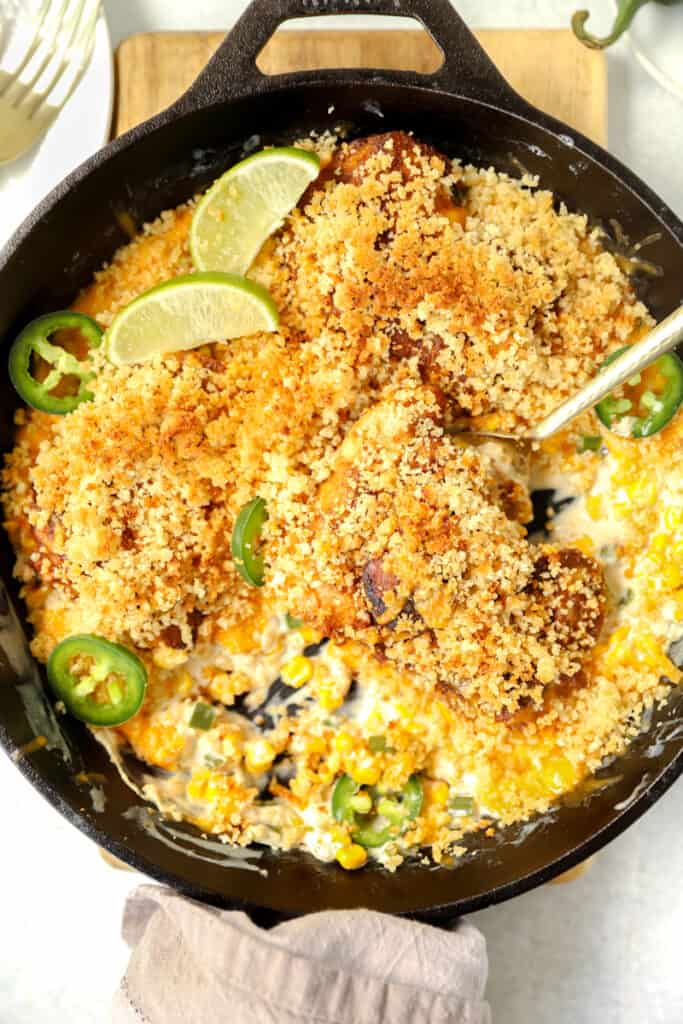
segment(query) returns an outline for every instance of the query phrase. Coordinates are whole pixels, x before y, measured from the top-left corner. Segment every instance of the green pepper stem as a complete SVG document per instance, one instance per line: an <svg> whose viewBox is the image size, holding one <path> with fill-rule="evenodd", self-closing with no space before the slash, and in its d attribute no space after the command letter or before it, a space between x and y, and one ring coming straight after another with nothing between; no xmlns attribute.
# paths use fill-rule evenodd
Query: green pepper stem
<svg viewBox="0 0 683 1024"><path fill-rule="evenodd" d="M616 18L610 33L604 37L597 37L586 31L585 25L590 15L590 11L584 10L576 11L572 18L572 28L575 35L583 44L590 48L597 49L603 49L613 43L624 33L631 23L638 9L650 0L621 0Z"/></svg>

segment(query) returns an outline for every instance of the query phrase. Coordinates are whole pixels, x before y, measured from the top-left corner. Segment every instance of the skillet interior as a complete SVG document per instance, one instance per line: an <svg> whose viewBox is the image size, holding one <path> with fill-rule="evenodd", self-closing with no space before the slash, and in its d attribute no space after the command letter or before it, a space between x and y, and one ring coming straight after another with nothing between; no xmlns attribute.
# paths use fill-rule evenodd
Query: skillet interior
<svg viewBox="0 0 683 1024"><path fill-rule="evenodd" d="M100 265L127 239L118 219L126 211L139 225L201 189L248 149L288 141L310 131L344 123L352 136L395 129L411 130L445 152L518 175L521 163L573 210L585 211L596 222L615 220L634 241L655 233L661 236L646 249L647 258L663 269L663 275L639 281L642 296L659 319L680 303L683 272L683 226L639 181L565 126L537 114L505 86L492 68L488 87L475 83L477 95L488 94L489 103L429 86L417 76L356 72L307 74L257 82L256 94L235 96L237 87L215 78L226 70L224 62L170 114L159 117L67 179L25 224L0 259L0 335L5 352L17 329L37 314L66 305ZM364 905L391 912L413 913L436 920L507 898L544 881L593 852L643 812L683 770L683 692L677 690L625 755L602 772L611 784L528 824L509 828L490 839L477 833L466 840L470 853L453 869L406 864L393 876L375 867L350 875L301 853L264 854L246 867L226 865L224 856L145 826L145 812L123 813L144 804L120 780L102 749L79 723L63 718L58 727L43 694L39 670L27 653L21 618L6 599L0 602L0 741L11 752L40 732L55 740L47 748L19 758L18 765L39 791L90 837L136 867L198 899L221 905L242 905L269 918L320 909ZM0 442L4 451L11 447L14 393L5 374L0 378ZM106 775L104 810L95 811L88 787L75 779L82 770ZM18 610L17 589L11 578L13 556L3 532L0 553L2 576ZM279 19L301 5L291 0L280 4L266 35ZM453 16L461 47L470 45L466 28ZM496 93L509 110L491 105ZM191 837L196 829L177 827Z"/></svg>

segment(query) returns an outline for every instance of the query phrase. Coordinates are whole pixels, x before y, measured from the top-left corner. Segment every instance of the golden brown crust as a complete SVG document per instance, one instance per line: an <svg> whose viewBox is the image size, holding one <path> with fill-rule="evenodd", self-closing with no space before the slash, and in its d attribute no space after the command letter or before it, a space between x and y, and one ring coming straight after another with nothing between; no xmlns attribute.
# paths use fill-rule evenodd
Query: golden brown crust
<svg viewBox="0 0 683 1024"><path fill-rule="evenodd" d="M555 213L551 193L535 192L489 172L455 167L443 155L400 132L341 145L319 181L279 236L268 245L251 273L271 289L292 326L362 372L369 383L387 381L391 362L439 388L459 412L477 416L495 414L508 428L539 419L592 373L603 354L625 340L646 316L613 258L601 250L584 217ZM466 207L457 188L466 185Z"/></svg>
<svg viewBox="0 0 683 1024"><path fill-rule="evenodd" d="M59 622L35 602L36 652L46 658L57 637L82 615L92 630L142 645L192 643L200 616L235 621L259 607L264 596L243 584L231 561L230 536L239 507L258 493L267 500L270 518L264 534L276 593L282 580L303 571L317 583L300 594L313 620L331 628L363 629L369 643L377 630L364 597L338 578L334 547L311 554L307 532L317 516L327 516L325 500L347 507L354 485L354 464L345 465L351 427L387 388L406 387L424 407L424 437L407 424L409 442L424 445L425 477L441 461L465 489L462 520L469 518L469 500L491 518L490 530L521 553L516 573L521 588L531 571L521 525L529 509L525 486L475 453L447 448L436 425L442 416L494 413L506 422L535 418L591 372L604 351L621 341L646 315L611 256L601 251L582 218L555 213L549 193L534 192L490 172L462 168L402 132L340 145L316 186L264 249L251 273L271 288L281 311L281 332L214 346L139 367L115 368L99 360L94 400L61 420L30 412L5 471L5 504L13 540L20 554L16 573L36 595L53 588L72 610ZM163 216L116 256L75 304L106 324L139 290L191 268L187 243L191 205ZM410 551L434 564L464 559L445 511L447 498L441 482L414 510L418 522L426 509L439 508L441 518L421 533L404 527L402 557ZM390 544L382 597L389 617L411 598L414 581L393 566ZM390 645L405 662L422 650L415 611L398 616ZM490 599L512 582L497 579L498 558L491 551L476 564L490 577ZM430 629L440 629L439 590L419 597ZM349 521L338 521L335 541L353 545ZM452 635L475 640L470 623L457 624ZM551 340L561 331L566 345L553 356ZM454 650L449 655L452 678L460 671ZM401 582L396 594L385 583L392 576Z"/></svg>
<svg viewBox="0 0 683 1024"><path fill-rule="evenodd" d="M502 708L516 710L527 696L539 701L544 687L575 675L598 638L604 609L604 584L599 566L581 552L531 546L520 523L508 514L508 482L481 448L455 443L441 430L442 410L428 387L407 384L390 391L352 426L338 451L331 474L300 519L294 546L288 534L272 530L269 551L271 582L264 591L277 607L289 599L309 623L336 639L356 639L381 648L385 657L446 693L449 688L498 712Z"/></svg>

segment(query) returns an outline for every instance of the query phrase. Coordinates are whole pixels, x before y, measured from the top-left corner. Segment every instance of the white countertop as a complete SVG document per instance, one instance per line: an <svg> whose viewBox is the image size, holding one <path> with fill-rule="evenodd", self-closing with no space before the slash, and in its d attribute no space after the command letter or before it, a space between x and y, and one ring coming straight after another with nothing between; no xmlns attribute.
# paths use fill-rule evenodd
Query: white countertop
<svg viewBox="0 0 683 1024"><path fill-rule="evenodd" d="M629 831L601 853L583 879L567 885L547 887L473 916L488 939L491 968L489 991L496 1024L679 1024L683 1019L683 987L680 980L680 926L683 913L683 847L680 824L683 819L683 787L679 784ZM3 825L0 906L0 1024L101 1024L108 1020L109 1000L128 958L118 931L124 896L142 877L110 868L100 857L97 849L36 794L5 757L0 757L0 787ZM650 80L634 60L625 42L609 51L609 148L646 180L683 217L683 104ZM228 28L246 4L240 0L104 0L115 45L131 33L157 29ZM479 27L558 27L567 25L576 0L459 0L458 8L470 25ZM591 0L596 29L606 27L611 11L607 0ZM325 27L348 23L348 19L325 19Z"/></svg>

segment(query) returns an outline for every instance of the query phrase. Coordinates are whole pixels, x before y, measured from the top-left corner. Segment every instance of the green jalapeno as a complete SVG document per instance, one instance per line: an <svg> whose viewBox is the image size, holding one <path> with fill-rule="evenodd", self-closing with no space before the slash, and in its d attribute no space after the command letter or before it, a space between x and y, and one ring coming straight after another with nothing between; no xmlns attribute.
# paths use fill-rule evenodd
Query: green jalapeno
<svg viewBox="0 0 683 1024"><path fill-rule="evenodd" d="M589 17L589 12L585 10L576 11L572 18L572 28L577 38L590 48L602 49L614 43L628 28L638 10L651 0L619 0L617 14L612 29L609 34L603 37L597 37L586 31L585 24ZM652 0L666 6L672 6L683 1L682 0Z"/></svg>
<svg viewBox="0 0 683 1024"><path fill-rule="evenodd" d="M658 432L671 420L683 401L683 361L674 353L666 353L643 371L629 380L614 393L610 394L595 407L598 417L605 426L614 431L635 438L646 438ZM612 353L603 363L603 367L610 364L629 347L625 346ZM618 428L620 424L628 428L626 433Z"/></svg>
<svg viewBox="0 0 683 1024"><path fill-rule="evenodd" d="M418 775L412 775L401 792L396 794L384 793L377 787L363 788L346 774L339 778L333 791L331 803L332 814L337 821L350 825L353 842L367 848L383 847L390 839L397 838L420 812L423 800L422 784Z"/></svg>
<svg viewBox="0 0 683 1024"><path fill-rule="evenodd" d="M68 711L77 718L91 725L102 726L120 725L134 716L140 708L145 694L147 675L144 665L134 653L125 647L90 633L70 637L63 641L53 650L47 665L48 680L54 692L63 702Z"/></svg>
<svg viewBox="0 0 683 1024"><path fill-rule="evenodd" d="M9 374L13 385L20 396L26 403L41 411L59 415L70 413L83 402L91 400L94 396L87 386L96 375L72 354L49 340L56 331L66 328L77 329L87 342L89 349L94 349L100 345L103 333L95 321L86 315L66 310L42 316L28 324L15 340L11 348L9 358ZM76 394L59 396L51 393L65 375L78 378L78 390ZM52 366L44 380L39 380L33 375L31 363L34 354Z"/></svg>
<svg viewBox="0 0 683 1024"><path fill-rule="evenodd" d="M198 702L194 707L189 723L190 728L205 731L209 730L213 725L215 718L215 711L213 707L203 702Z"/></svg>
<svg viewBox="0 0 683 1024"><path fill-rule="evenodd" d="M602 438L598 435L582 435L577 442L577 452L580 454L590 451L595 452L599 451L602 444Z"/></svg>
<svg viewBox="0 0 683 1024"><path fill-rule="evenodd" d="M231 549L236 568L242 577L253 586L260 587L264 585L264 563L263 556L257 549L258 539L262 528L267 518L266 501L260 497L256 497L243 506L237 517L232 536Z"/></svg>

